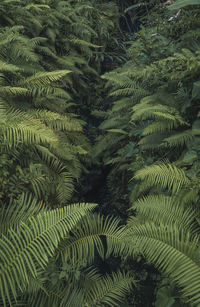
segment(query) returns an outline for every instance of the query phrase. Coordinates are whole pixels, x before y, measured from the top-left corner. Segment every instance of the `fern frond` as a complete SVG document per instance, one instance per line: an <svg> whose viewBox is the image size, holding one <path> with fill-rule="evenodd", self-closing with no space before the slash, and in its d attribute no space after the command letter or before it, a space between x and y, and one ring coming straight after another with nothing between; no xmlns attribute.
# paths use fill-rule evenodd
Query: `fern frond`
<svg viewBox="0 0 200 307"><path fill-rule="evenodd" d="M186 176L183 170L178 168L174 165L170 163L159 162L159 163L154 164L146 167L136 172L135 176L133 177L136 179L145 180L148 184L148 182L152 183L152 187L154 185L160 185L163 189L167 188L171 190L174 193L178 192L182 187L187 187L190 183L190 181Z"/></svg>
<svg viewBox="0 0 200 307"><path fill-rule="evenodd" d="M45 210L45 208L44 204L33 196L32 194L28 193L22 193L22 194L19 200L14 203L11 201L9 205L7 206L4 205L0 210L1 214L0 215L0 224L1 234L6 233L7 233L8 229L12 227L14 229L16 229L18 225L22 222L26 222L27 221L29 217L36 215L40 212Z"/></svg>
<svg viewBox="0 0 200 307"><path fill-rule="evenodd" d="M99 304L103 303L109 306L118 306L119 301L121 301L126 294L131 290L133 285L135 281L132 275L127 273L127 274L119 272L115 273L112 273L112 275L103 277L98 283L93 285L91 289L90 288L86 295L85 301L92 305L95 304Z"/></svg>
<svg viewBox="0 0 200 307"><path fill-rule="evenodd" d="M5 102L1 99L0 100L0 126L1 124L5 124L5 123L7 119L7 115L6 112L7 114L6 106Z"/></svg>
<svg viewBox="0 0 200 307"><path fill-rule="evenodd" d="M10 146L15 146L21 143L31 144L50 143L56 143L58 139L54 132L40 121L36 119L27 113L16 110L8 110L7 115L7 122L0 126L0 131L6 143Z"/></svg>
<svg viewBox="0 0 200 307"><path fill-rule="evenodd" d="M200 278L200 269L198 255L198 246L199 238L192 235L188 232L182 231L175 225L168 225L170 226L162 225L158 226L150 223L142 225L135 225L132 229L130 235L130 239L133 238L133 241L137 248L146 256L149 261L153 263L161 270L170 276L182 290L183 296L187 301L196 305L200 303L200 294L199 290Z"/></svg>
<svg viewBox="0 0 200 307"><path fill-rule="evenodd" d="M164 139L163 142L162 146L171 146L169 147L184 146L185 144L189 145L187 144L191 143L194 139L196 137L194 136L199 134L199 131L190 130L186 130L186 131L172 135L169 137Z"/></svg>
<svg viewBox="0 0 200 307"><path fill-rule="evenodd" d="M104 79L111 81L107 84L111 83L111 84L115 83L120 86L125 87L130 84L131 81L133 81L128 78L128 77L118 73L114 71L114 72L105 73L102 77L101 75L101 78Z"/></svg>
<svg viewBox="0 0 200 307"><path fill-rule="evenodd" d="M1 249L0 250L1 261L0 266L0 291L3 301L4 307L6 304L6 297L10 302L11 293L16 300L18 291L24 291L29 280L28 276L30 273L33 277L37 277L37 266L38 266L44 269L48 261L48 257L52 256L56 249L61 238L65 237L87 212L92 210L97 205L91 204L78 204L38 214L36 217L32 217L25 223L20 223L20 226L17 231L10 229L7 236L2 235L0 242Z"/></svg>
<svg viewBox="0 0 200 307"><path fill-rule="evenodd" d="M133 114L131 118L132 121L134 121L150 119L166 120L176 122L180 124L178 125L185 125L186 123L175 108L174 108L159 104L152 104L148 103L149 101L145 99L143 99L140 104L137 104L137 105L133 107Z"/></svg>
<svg viewBox="0 0 200 307"><path fill-rule="evenodd" d="M164 225L174 224L183 229L194 230L196 225L195 220L196 214L194 210L190 207L184 208L184 206L179 203L176 197L172 197L163 195L150 195L136 201L130 209L136 209L138 213L144 216L158 225L161 223L166 224Z"/></svg>
<svg viewBox="0 0 200 307"><path fill-rule="evenodd" d="M28 87L28 92L31 97L38 98L42 98L44 97L47 102L50 100L55 100L55 98L60 98L68 100L68 101L72 99L68 92L60 88L54 87L56 86L44 85L42 86L34 85L30 87ZM48 107L48 102L47 105Z"/></svg>
<svg viewBox="0 0 200 307"><path fill-rule="evenodd" d="M156 121L149 125L143 130L142 135L146 136L147 135L155 133L162 133L166 131L169 131L179 126L179 122L178 122L175 120L163 120L161 121Z"/></svg>
<svg viewBox="0 0 200 307"><path fill-rule="evenodd" d="M165 139L167 135L166 134L162 134L157 132L156 134L151 134L144 137L138 142L138 144L142 150L156 150L162 144L164 137Z"/></svg>
<svg viewBox="0 0 200 307"><path fill-rule="evenodd" d="M58 186L57 184L56 191L56 196L60 204L62 204L66 203L66 201L70 200L71 197L74 189L74 184L72 176L67 172L62 172L59 177Z"/></svg>
<svg viewBox="0 0 200 307"><path fill-rule="evenodd" d="M70 117L66 115L61 115L61 114L45 110L32 110L28 112L36 118L39 119L43 122L50 128L56 131L82 131L82 126L81 126L79 121Z"/></svg>
<svg viewBox="0 0 200 307"><path fill-rule="evenodd" d="M23 82L21 82L23 86L29 87L36 86L40 87L49 85L50 84L53 82L57 81L71 72L70 70L57 70L59 71L47 72L41 72L37 73L34 75L25 79Z"/></svg>
<svg viewBox="0 0 200 307"><path fill-rule="evenodd" d="M42 197L48 189L49 188L48 183L50 183L48 178L45 177L47 177L45 173L43 173L43 166L40 164L36 164L30 163L29 167L30 171L30 174L29 181L31 185L32 190L37 199L41 199Z"/></svg>
<svg viewBox="0 0 200 307"><path fill-rule="evenodd" d="M5 86L1 86L0 89L0 95L6 97L9 95L16 96L21 95L26 96L28 94L28 90L26 88L18 87Z"/></svg>
<svg viewBox="0 0 200 307"><path fill-rule="evenodd" d="M114 91L110 93L110 96L114 97L123 96L130 96L135 94L136 90L135 88L121 88L123 89L119 89Z"/></svg>
<svg viewBox="0 0 200 307"><path fill-rule="evenodd" d="M103 259L104 254L104 250L103 243L101 238L105 236L107 243L107 257L112 253L118 254L123 249L120 247L120 243L126 232L126 228L122 227L118 227L119 221L116 219L108 217L105 219L99 215L91 215L81 220L81 224L76 228L72 231L72 236L63 241L59 249L61 253L64 263L70 259L70 261L75 262L79 259L87 259L88 263L91 263L94 259L95 248Z"/></svg>
<svg viewBox="0 0 200 307"><path fill-rule="evenodd" d="M18 66L11 64L1 61L0 62L0 71L4 72L8 72L15 73L16 71L20 71L20 68Z"/></svg>
<svg viewBox="0 0 200 307"><path fill-rule="evenodd" d="M67 286L63 296L64 296L59 306L62 307L82 307L83 305L84 298L84 294L83 290L78 288L72 289Z"/></svg>
<svg viewBox="0 0 200 307"><path fill-rule="evenodd" d="M120 115L115 115L117 116L113 116L112 118L109 118L102 123L99 127L101 129L107 129L116 128L120 126L121 126L122 120Z"/></svg>

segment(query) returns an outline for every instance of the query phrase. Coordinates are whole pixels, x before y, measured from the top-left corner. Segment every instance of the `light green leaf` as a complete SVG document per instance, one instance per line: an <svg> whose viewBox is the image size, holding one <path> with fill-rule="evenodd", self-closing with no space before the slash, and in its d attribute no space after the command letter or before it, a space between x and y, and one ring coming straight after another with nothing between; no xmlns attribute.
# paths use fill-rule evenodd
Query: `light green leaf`
<svg viewBox="0 0 200 307"><path fill-rule="evenodd" d="M129 134L127 132L121 129L109 129L106 131L114 133Z"/></svg>
<svg viewBox="0 0 200 307"><path fill-rule="evenodd" d="M200 5L200 0L179 0L177 1L173 4L169 6L169 9L172 10L177 10L190 5Z"/></svg>

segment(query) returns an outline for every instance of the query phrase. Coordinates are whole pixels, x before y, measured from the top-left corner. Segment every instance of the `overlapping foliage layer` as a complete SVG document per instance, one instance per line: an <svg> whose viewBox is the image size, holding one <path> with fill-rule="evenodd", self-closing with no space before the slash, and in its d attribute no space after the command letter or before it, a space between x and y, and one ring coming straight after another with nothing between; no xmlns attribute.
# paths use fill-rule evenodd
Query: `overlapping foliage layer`
<svg viewBox="0 0 200 307"><path fill-rule="evenodd" d="M123 66L103 75L103 79L107 80L108 98L111 103L111 107L108 112L100 114L104 119L100 126L103 135L99 136L94 152L97 157L101 157L106 165L110 166L110 172L108 176L108 182L113 200L113 208L117 205L117 212L124 212L125 207L129 207L128 201L134 211L134 216L129 217L128 224L133 242L133 249L142 254L166 275L169 280L160 283L155 306L182 306L186 304L199 307L200 301L199 288L200 284L199 247L199 156L200 128L199 111L200 85L199 81L200 65L200 14L199 3L190 1L178 1L168 7L169 2L162 5L148 19L146 23L130 42L129 55L129 61ZM118 204L122 197L126 202ZM179 301L178 297L184 300Z"/></svg>
<svg viewBox="0 0 200 307"><path fill-rule="evenodd" d="M124 228L119 228L117 220L110 218L104 220L100 215L91 214L96 205L86 203L67 205L71 198L75 187L85 167L84 163L91 158L90 149L91 145L84 130L86 125L84 120L92 100L92 86L100 80L101 62L106 61L107 53L111 59L121 60L115 51L121 48L114 35L118 26L118 10L114 3L98 3L94 1L56 1L3 0L0 4L0 149L0 163L1 167L0 186L1 233L0 244L0 306L89 306L104 302L111 306L116 305L132 287L134 280L132 274L119 271L109 276L102 276L89 266L94 262L97 252L104 258L104 249L102 237L107 238L108 254L112 253L114 247L124 233ZM109 55L109 47L112 51Z"/></svg>
<svg viewBox="0 0 200 307"><path fill-rule="evenodd" d="M200 3L196 0L179 0L169 6L171 2L149 1L94 1L82 0L72 1L50 0L1 0L0 7L0 207L1 212L0 221L1 234L0 241L0 306L100 306L119 306L122 299L128 293L127 303L137 307L147 301L142 292L143 302L138 302L136 298L142 289L131 291L134 281L132 266L147 259L148 265L154 265L163 275L154 275L156 286L154 302L148 302L157 306L200 306L200 288L199 239L200 224L199 209L199 173L200 129L199 109L200 89ZM109 216L103 217L95 212L97 205L86 201L69 205L75 199L84 199L84 193L72 193L79 188L87 190L84 186L90 174L88 170L92 162L97 175L98 167L106 169L109 204L104 211ZM111 256L120 256L119 265L128 268L128 273L121 270L102 276L91 265ZM119 218L128 217L125 227ZM110 217L113 212L118 213L119 219ZM137 275L141 281L144 270Z"/></svg>

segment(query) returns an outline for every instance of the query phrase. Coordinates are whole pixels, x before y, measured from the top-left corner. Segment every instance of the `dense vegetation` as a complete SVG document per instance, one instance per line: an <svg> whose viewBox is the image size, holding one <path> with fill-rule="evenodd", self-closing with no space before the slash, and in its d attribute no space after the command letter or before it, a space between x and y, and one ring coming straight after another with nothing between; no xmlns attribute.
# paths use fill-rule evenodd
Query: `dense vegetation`
<svg viewBox="0 0 200 307"><path fill-rule="evenodd" d="M0 306L67 306L71 307L108 306L153 306L157 307L200 306L200 237L199 193L200 181L200 105L200 0L185 0L169 1L151 0L146 2L131 0L116 1L94 0L1 0L0 7L0 228Z"/></svg>

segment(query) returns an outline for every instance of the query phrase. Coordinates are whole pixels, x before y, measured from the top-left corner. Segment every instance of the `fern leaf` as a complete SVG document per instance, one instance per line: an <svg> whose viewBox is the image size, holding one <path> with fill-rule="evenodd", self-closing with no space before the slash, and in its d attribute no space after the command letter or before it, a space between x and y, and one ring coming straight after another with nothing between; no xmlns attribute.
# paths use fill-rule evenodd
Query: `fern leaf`
<svg viewBox="0 0 200 307"><path fill-rule="evenodd" d="M122 227L118 227L119 221L115 219L107 217L104 221L104 218L99 215L92 215L85 218L81 220L81 224L71 232L73 235L62 242L60 249L62 252L62 256L64 263L70 259L75 262L79 259L87 259L88 263L91 263L94 259L94 253L96 248L99 254L103 259L104 253L103 243L101 238L105 236L107 243L107 257L112 253L118 254L122 249L120 246L120 242L121 242L126 233L126 228Z"/></svg>
<svg viewBox="0 0 200 307"><path fill-rule="evenodd" d="M44 268L48 261L48 257L52 256L56 249L61 238L65 237L87 212L92 210L97 205L91 204L79 204L38 214L37 217L31 217L26 224L22 223L17 231L10 229L7 236L3 235L0 240L0 254L1 258L0 269L0 291L3 301L4 306L6 306L6 297L8 300L11 305L11 293L16 300L18 290L23 291L28 283L28 273L35 277L37 276L37 265L44 269Z"/></svg>
<svg viewBox="0 0 200 307"><path fill-rule="evenodd" d="M4 141L10 145L8 146L15 146L21 143L26 143L30 144L39 143L37 144L44 143L52 143L52 144L57 142L57 137L53 131L42 123L42 122L38 120L26 113L18 110L9 110L7 113L7 122L0 126L0 131L2 134Z"/></svg>
<svg viewBox="0 0 200 307"><path fill-rule="evenodd" d="M188 232L179 230L176 225L168 225L170 226L162 225L158 226L153 224L146 224L142 225L135 225L131 231L131 236L136 247L146 256L149 261L153 263L161 270L170 276L182 290L183 296L187 301L196 305L200 303L200 294L199 290L200 278L200 269L198 257L198 244L199 238L192 235Z"/></svg>
<svg viewBox="0 0 200 307"><path fill-rule="evenodd" d="M20 68L14 65L6 63L7 62L0 61L0 71L5 72L9 72L13 73L20 70Z"/></svg>
<svg viewBox="0 0 200 307"><path fill-rule="evenodd" d="M163 195L150 195L141 199L137 200L131 208L136 209L138 213L144 216L158 225L161 223L168 225L171 224L175 224L179 227L183 229L194 230L196 225L195 224L195 219L196 215L194 210L190 207L185 208L178 202L177 198Z"/></svg>
<svg viewBox="0 0 200 307"><path fill-rule="evenodd" d="M118 306L119 301L121 301L126 294L132 289L133 283L135 283L134 277L127 273L127 274L119 272L115 273L111 273L113 274L110 276L106 276L102 279L90 289L86 295L86 302L87 302L92 305L93 304L99 304L103 303L109 306Z"/></svg>
<svg viewBox="0 0 200 307"><path fill-rule="evenodd" d="M32 194L28 193L23 193L20 198L19 200L14 203L13 204L12 200L8 206L3 206L0 210L1 214L0 215L0 224L1 234L6 233L7 233L8 229L12 227L14 229L16 229L18 225L22 222L26 222L31 215L37 215L40 211L44 211L45 209L44 204L33 196Z"/></svg>
<svg viewBox="0 0 200 307"><path fill-rule="evenodd" d="M30 77L25 79L22 83L23 86L31 87L34 86L38 86L38 87L42 86L46 86L53 82L57 81L63 77L72 72L69 70L57 70L59 71L47 72L40 72Z"/></svg>
<svg viewBox="0 0 200 307"><path fill-rule="evenodd" d="M163 189L167 188L171 190L174 193L178 192L181 188L185 186L185 187L189 185L190 181L186 176L183 170L178 168L174 165L170 163L159 162L159 163L148 166L136 172L135 176L133 177L136 179L144 180L148 183L151 182L153 187L153 185L160 185Z"/></svg>
<svg viewBox="0 0 200 307"><path fill-rule="evenodd" d="M45 110L33 110L29 111L29 113L38 119L39 119L43 122L50 128L54 130L61 131L82 131L82 126L81 126L79 121L75 119L73 119L68 116L53 112Z"/></svg>
<svg viewBox="0 0 200 307"><path fill-rule="evenodd" d="M57 186L56 189L56 196L60 204L64 204L65 203L71 198L73 190L74 190L74 184L72 176L68 173L66 172L62 172L59 177L59 181Z"/></svg>
<svg viewBox="0 0 200 307"><path fill-rule="evenodd" d="M156 121L149 125L143 130L142 135L146 136L147 135L155 133L164 133L165 131L169 131L179 126L179 123L175 120L164 120L160 121Z"/></svg>
<svg viewBox="0 0 200 307"><path fill-rule="evenodd" d="M190 130L186 130L186 131L169 136L171 137L165 138L163 141L163 145L161 146L171 146L169 147L184 146L185 144L189 145L187 144L191 143L194 139L196 137L194 136L199 134L199 131Z"/></svg>

